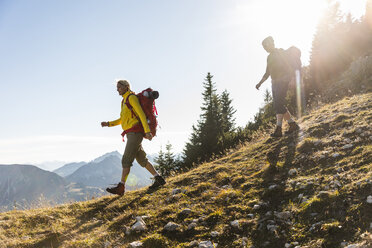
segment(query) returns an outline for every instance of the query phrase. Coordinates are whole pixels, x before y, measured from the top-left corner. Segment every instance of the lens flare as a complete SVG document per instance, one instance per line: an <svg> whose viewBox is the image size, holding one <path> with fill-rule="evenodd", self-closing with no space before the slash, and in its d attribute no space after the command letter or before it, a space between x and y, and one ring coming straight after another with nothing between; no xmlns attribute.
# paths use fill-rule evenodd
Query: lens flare
<svg viewBox="0 0 372 248"><path fill-rule="evenodd" d="M304 96L304 91L302 87L301 78L301 74L300 70L296 70L295 72L296 88L296 93L297 111L297 118L300 119L304 110L305 97Z"/></svg>

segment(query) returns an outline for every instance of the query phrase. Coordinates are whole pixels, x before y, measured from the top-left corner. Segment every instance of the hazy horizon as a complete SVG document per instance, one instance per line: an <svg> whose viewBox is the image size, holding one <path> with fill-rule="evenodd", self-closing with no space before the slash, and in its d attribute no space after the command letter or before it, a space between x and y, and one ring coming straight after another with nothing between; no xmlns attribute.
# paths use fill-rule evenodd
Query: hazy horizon
<svg viewBox="0 0 372 248"><path fill-rule="evenodd" d="M123 152L125 144L121 141L121 127L101 128L100 122L113 120L119 117L121 97L116 93L115 78L127 78L132 84L133 90L137 92L150 86L160 92L160 97L157 101L160 129L153 141L144 141L143 145L148 154L156 153L169 142L173 147L174 153L181 153L193 127L199 118L202 99L202 84L208 72L212 74L219 93L226 89L233 100L232 104L236 111L236 126L245 126L263 104L265 90L270 88L269 79L258 92L255 87L265 71L267 53L262 49L261 40L269 35L273 36L277 47L285 48L294 45L302 49L302 63L308 65L313 36L319 19L326 5L324 0L245 1L241 0L171 1L167 0L139 2L127 1L112 1L108 4L100 1L72 1L66 2L33 0L29 1L6 0L0 2L0 53L4 59L0 63L0 110L2 114L0 125L0 164L39 164L49 161L61 161L72 162L89 161L110 151ZM351 12L356 19L364 14L366 0L341 1L341 9L344 13Z"/></svg>

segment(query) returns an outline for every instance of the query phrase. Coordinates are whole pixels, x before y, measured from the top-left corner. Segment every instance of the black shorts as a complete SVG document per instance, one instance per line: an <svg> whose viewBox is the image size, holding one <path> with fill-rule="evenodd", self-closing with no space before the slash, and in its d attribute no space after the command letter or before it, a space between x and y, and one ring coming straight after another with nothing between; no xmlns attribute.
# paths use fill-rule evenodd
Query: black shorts
<svg viewBox="0 0 372 248"><path fill-rule="evenodd" d="M284 114L287 112L286 103L286 97L288 89L289 81L290 80L272 80L272 88L273 104L274 110L276 114Z"/></svg>

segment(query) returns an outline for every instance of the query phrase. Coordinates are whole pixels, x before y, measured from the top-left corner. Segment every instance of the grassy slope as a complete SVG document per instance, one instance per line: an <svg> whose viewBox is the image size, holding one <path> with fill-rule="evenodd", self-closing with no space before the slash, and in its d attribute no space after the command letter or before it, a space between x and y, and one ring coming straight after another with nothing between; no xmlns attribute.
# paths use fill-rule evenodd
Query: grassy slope
<svg viewBox="0 0 372 248"><path fill-rule="evenodd" d="M131 241L143 240L146 247L186 247L193 240L210 240L219 244L218 247L240 247L243 239L250 245L257 247L284 247L284 243L297 242L303 247L338 247L342 241L365 243L371 241L369 230L372 219L372 205L366 202L367 196L372 194L372 132L370 123L372 122L372 94L366 94L344 99L334 104L325 106L302 118L300 124L302 131L297 137L288 137L272 140L265 134L251 142L210 163L206 163L193 170L169 179L167 186L149 195L143 190L129 192L123 197L105 197L84 202L63 205L58 207L23 211L13 211L0 214L0 247L105 247L126 247ZM142 233L125 235L125 226L129 227L135 222L133 217L146 215L147 230ZM178 232L166 233L163 228L170 220L183 226ZM272 215L275 211L279 212L290 211L292 217L284 220ZM201 219L195 230L186 230L193 219ZM188 216L181 216L180 211L185 208L190 208L193 212ZM239 219L240 229L233 228L229 223ZM184 192L172 196L172 191L177 187ZM212 231L217 231L221 234L213 239L210 235ZM290 177L288 171L294 168L298 171ZM269 231L267 227L271 223L277 230ZM347 143L353 144L352 148L344 148ZM254 205L259 205L260 209L255 209ZM301 193L305 198L298 197Z"/></svg>

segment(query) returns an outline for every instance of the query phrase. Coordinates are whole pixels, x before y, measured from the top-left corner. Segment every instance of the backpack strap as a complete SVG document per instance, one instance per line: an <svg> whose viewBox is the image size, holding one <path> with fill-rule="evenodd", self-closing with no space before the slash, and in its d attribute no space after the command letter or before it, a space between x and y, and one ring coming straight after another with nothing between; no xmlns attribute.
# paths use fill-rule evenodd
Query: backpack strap
<svg viewBox="0 0 372 248"><path fill-rule="evenodd" d="M136 117L137 120L140 121L138 117L135 113L132 106L130 105L129 101L129 97L136 94L133 93L130 93L127 97L125 103L128 108L128 110L129 108L132 114L132 117Z"/></svg>

